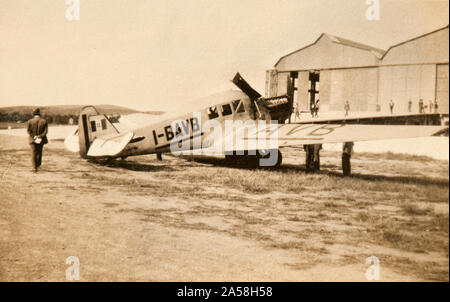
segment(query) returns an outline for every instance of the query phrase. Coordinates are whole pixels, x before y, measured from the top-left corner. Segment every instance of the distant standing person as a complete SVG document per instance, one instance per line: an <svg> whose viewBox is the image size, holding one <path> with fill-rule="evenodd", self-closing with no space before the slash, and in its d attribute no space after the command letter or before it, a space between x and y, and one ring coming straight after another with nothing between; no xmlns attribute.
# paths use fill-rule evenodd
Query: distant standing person
<svg viewBox="0 0 450 302"><path fill-rule="evenodd" d="M350 109L350 105L348 101L349 100L347 100L344 106L345 113L345 117L347 117Z"/></svg>
<svg viewBox="0 0 450 302"><path fill-rule="evenodd" d="M33 110L33 117L27 123L27 131L29 135L28 140L31 147L32 153L32 158L33 172L37 172L42 162L42 158L43 146L48 143L47 135L48 131L48 125L46 120L40 116L40 110L41 109L37 108Z"/></svg>
<svg viewBox="0 0 450 302"><path fill-rule="evenodd" d="M438 106L439 108L437 100L435 98L434 105L434 113L437 113L438 111Z"/></svg>
<svg viewBox="0 0 450 302"><path fill-rule="evenodd" d="M419 102L419 113L424 113L424 104L423 99L420 99Z"/></svg>
<svg viewBox="0 0 450 302"><path fill-rule="evenodd" d="M351 176L351 166L350 159L353 153L353 149L354 143L352 142L345 142L343 145L342 161L342 165L343 175L346 176Z"/></svg>
<svg viewBox="0 0 450 302"><path fill-rule="evenodd" d="M320 107L319 102L320 100L318 99L315 104L314 109L314 113L315 117L319 118L318 117L318 112Z"/></svg>
<svg viewBox="0 0 450 302"><path fill-rule="evenodd" d="M306 154L305 158L305 162L306 172L310 172L314 170L313 168L314 162L313 163L314 157L314 150L313 145L304 145L304 150Z"/></svg>
<svg viewBox="0 0 450 302"><path fill-rule="evenodd" d="M313 170L315 171L319 171L320 169L320 151L322 148L322 144L314 144L313 147Z"/></svg>
<svg viewBox="0 0 450 302"><path fill-rule="evenodd" d="M322 144L313 144L311 145L305 145L303 146L306 153L306 158L305 156L306 162L305 164L306 168L306 172L312 172L320 170L320 151L322 148Z"/></svg>
<svg viewBox="0 0 450 302"><path fill-rule="evenodd" d="M297 102L295 109L295 122L297 118L300 120L300 114L299 105Z"/></svg>
<svg viewBox="0 0 450 302"><path fill-rule="evenodd" d="M392 99L391 99L389 103L389 105L391 116L393 113L394 105L395 105Z"/></svg>
<svg viewBox="0 0 450 302"><path fill-rule="evenodd" d="M408 106L408 112L411 112L412 110L412 101L413 100L409 99Z"/></svg>

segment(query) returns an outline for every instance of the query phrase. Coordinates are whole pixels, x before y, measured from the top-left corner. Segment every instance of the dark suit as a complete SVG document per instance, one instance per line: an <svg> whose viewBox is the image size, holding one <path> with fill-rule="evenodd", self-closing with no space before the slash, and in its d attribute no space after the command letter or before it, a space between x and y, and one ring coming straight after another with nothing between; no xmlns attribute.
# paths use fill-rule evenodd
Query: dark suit
<svg viewBox="0 0 450 302"><path fill-rule="evenodd" d="M351 176L351 161L350 163L351 156L353 152L353 143L351 142L347 142L343 144L342 163L343 175L346 176Z"/></svg>
<svg viewBox="0 0 450 302"><path fill-rule="evenodd" d="M35 171L40 167L42 159L42 155L43 145L48 143L47 135L48 129L48 125L46 120L37 115L36 114L33 118L28 121L27 129L28 135L29 133L28 141L31 147L32 151L32 161L33 167ZM35 137L39 137L43 140L39 143L35 143L34 140Z"/></svg>

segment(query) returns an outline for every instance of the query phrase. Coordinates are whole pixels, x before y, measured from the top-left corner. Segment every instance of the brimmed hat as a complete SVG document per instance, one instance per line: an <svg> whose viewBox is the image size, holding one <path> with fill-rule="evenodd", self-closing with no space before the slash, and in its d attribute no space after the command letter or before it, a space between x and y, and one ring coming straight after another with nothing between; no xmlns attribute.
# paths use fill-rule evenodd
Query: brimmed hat
<svg viewBox="0 0 450 302"><path fill-rule="evenodd" d="M33 115L40 115L40 109L39 108L35 108L33 111Z"/></svg>

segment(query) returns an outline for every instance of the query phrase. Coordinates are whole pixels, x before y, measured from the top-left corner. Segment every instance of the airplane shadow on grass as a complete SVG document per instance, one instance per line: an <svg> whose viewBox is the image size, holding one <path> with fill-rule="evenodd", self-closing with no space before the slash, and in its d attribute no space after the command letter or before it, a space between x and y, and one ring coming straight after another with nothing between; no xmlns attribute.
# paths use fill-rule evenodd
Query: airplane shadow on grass
<svg viewBox="0 0 450 302"><path fill-rule="evenodd" d="M442 187L446 187L449 185L449 181L445 179L438 179L407 176L393 176L369 174L365 174L353 173L350 179L357 179L369 181L383 181L400 183L404 184L427 185L436 185ZM328 170L330 169L339 170L342 168L336 165L321 165L321 170L314 172L307 172L305 165L283 164L277 168L264 168L266 169L276 171L283 173L295 172L312 174L325 175L341 178L347 178L339 171ZM244 169L255 169L255 167L250 165L230 163L227 159L223 158L209 157L204 156L200 157L183 157L191 161L217 166Z"/></svg>
<svg viewBox="0 0 450 302"><path fill-rule="evenodd" d="M172 171L176 172L175 168L169 165L154 165L140 162L136 161L118 160L114 160L114 161L103 163L105 162L92 161L90 162L97 165L106 166L110 168L120 168L133 171L144 172L152 172L165 171L172 172Z"/></svg>
<svg viewBox="0 0 450 302"><path fill-rule="evenodd" d="M280 172L285 173L291 172L312 173L306 171L306 167L303 165L283 164L279 167L272 167L256 168L256 163L247 162L244 160L236 162L233 162L227 159L223 158L204 156L194 156L196 157L188 156L180 156L180 158L199 163L222 167L226 167L242 169L258 169L271 170ZM321 165L321 169L339 169L340 167L333 165ZM317 174L324 174L324 171L318 171Z"/></svg>
<svg viewBox="0 0 450 302"><path fill-rule="evenodd" d="M425 178L405 176L388 176L384 175L362 174L352 174L351 178L364 180L371 181L380 181L395 182L404 184L425 185L435 185L441 187L448 187L450 181L443 179L429 178ZM343 175L332 171L328 173L329 175L343 177Z"/></svg>
<svg viewBox="0 0 450 302"><path fill-rule="evenodd" d="M249 164L244 161L238 162L231 162L227 159L223 158L204 156L178 156L186 161L180 165L180 163L175 164L171 163L159 165L154 165L137 161L117 160L105 163L97 162L91 162L95 164L106 166L110 168L119 168L133 171L146 172L154 172L163 171L176 173L181 168L194 168L199 166L193 163L208 165L219 167L226 167L231 168L252 170L256 169L254 164ZM447 187L449 183L447 179L438 179L407 176L393 176L369 174L364 174L354 173L349 179L358 179L368 181L385 181L405 184L424 185L436 185L442 187ZM314 172L307 172L304 165L284 164L277 168L262 168L283 173L304 173L322 175L327 175L332 177L345 178L340 171L341 167L336 165L321 165L321 170Z"/></svg>

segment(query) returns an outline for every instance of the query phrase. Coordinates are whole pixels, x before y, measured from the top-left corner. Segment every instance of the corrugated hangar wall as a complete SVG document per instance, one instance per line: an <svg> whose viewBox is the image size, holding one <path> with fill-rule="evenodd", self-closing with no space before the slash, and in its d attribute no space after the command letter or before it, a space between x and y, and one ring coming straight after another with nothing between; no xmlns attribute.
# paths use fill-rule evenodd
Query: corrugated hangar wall
<svg viewBox="0 0 450 302"><path fill-rule="evenodd" d="M336 111L344 110L344 105L347 100L349 102L351 110L358 111L376 110L377 93L376 89L378 79L377 68L371 68L340 69L334 70L325 70L320 73L320 88L319 95L322 105L328 105L327 110Z"/></svg>
<svg viewBox="0 0 450 302"><path fill-rule="evenodd" d="M448 26L393 46L386 52L375 48L326 34L322 34L314 43L281 58L277 63L274 70L267 71L266 86L266 96L274 96L286 94L286 84L294 72L297 91L293 101L299 104L301 110L309 110L309 104L311 97L309 92L311 88L310 73L320 74L320 79L316 84L317 93L316 98L320 99L321 111L343 111L345 102L349 100L351 111L376 111L378 106L381 111L389 112L389 103L391 99L395 102L394 112L408 112L408 101L412 101L412 112L419 112L418 103L422 98L425 106L436 99L439 107L439 112L448 113L449 109L448 86L449 75L448 62L449 51L448 42Z"/></svg>
<svg viewBox="0 0 450 302"><path fill-rule="evenodd" d="M345 101L349 102L352 110L358 111L375 110L378 84L377 66L384 51L368 46L323 33L314 43L281 58L277 63L274 70L268 71L266 77L266 96L278 96L286 93L286 83L294 72L296 90L293 101L298 104L302 111L309 111L311 100L320 99L321 111L331 111L344 110ZM310 96L313 89L311 81L311 73L317 75L317 81L315 81L315 96Z"/></svg>
<svg viewBox="0 0 450 302"><path fill-rule="evenodd" d="M436 98L440 107L441 111L444 112L448 113L449 111L449 64L438 64L437 67L437 77L436 81L437 85L436 90Z"/></svg>
<svg viewBox="0 0 450 302"><path fill-rule="evenodd" d="M439 112L449 113L448 84L449 30L448 26L435 31L395 45L390 48L381 60L379 69L380 77L378 96L378 100L381 106L382 110L387 111L390 99L394 100L396 109L403 111L408 111L408 103L411 99L413 112L419 112L419 100L423 99L424 105L428 106L427 110L429 113L430 101L432 107L435 100L438 102Z"/></svg>
<svg viewBox="0 0 450 302"><path fill-rule="evenodd" d="M388 66L383 66L379 67L380 79L378 94L378 100L381 107L381 111L389 111L389 103L392 98L395 104L395 111L399 111L408 112L408 101L411 100L413 112L419 113L419 100L423 99L424 104L428 106L429 102L434 103L436 86L436 64L429 64L425 65Z"/></svg>

